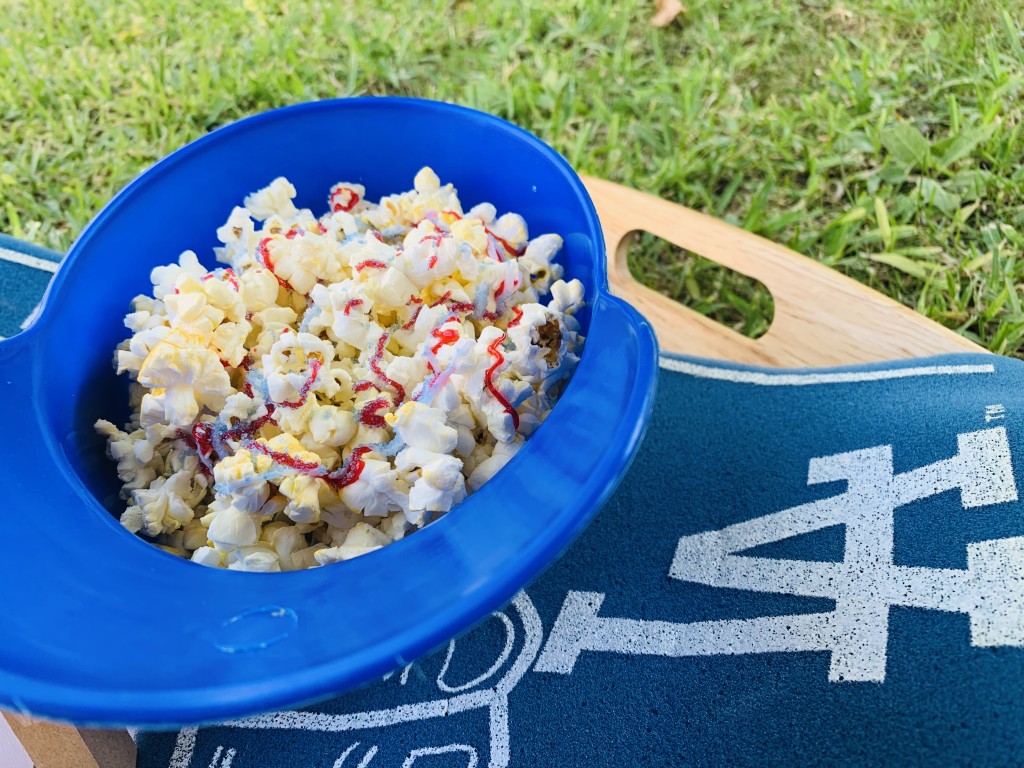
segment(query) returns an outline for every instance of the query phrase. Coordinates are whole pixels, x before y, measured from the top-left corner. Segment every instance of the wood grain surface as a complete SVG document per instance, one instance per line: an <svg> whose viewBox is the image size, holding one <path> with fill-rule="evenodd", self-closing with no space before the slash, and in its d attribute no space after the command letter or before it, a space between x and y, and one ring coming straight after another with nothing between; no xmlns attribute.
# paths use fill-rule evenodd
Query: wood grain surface
<svg viewBox="0 0 1024 768"><path fill-rule="evenodd" d="M662 351L771 367L826 367L918 357L954 352L985 352L982 348L908 308L807 257L721 221L660 198L600 179L583 177L602 221L608 253L609 279L613 293L627 300L652 322ZM626 255L632 235L643 230L765 284L774 299L775 313L770 329L760 338L754 341L640 284L629 271Z"/></svg>
<svg viewBox="0 0 1024 768"><path fill-rule="evenodd" d="M134 743L126 730L98 730L82 728L39 720L8 712L0 712L27 756L37 768L134 768L136 761L136 751ZM7 743L4 749L17 759L22 759L14 745ZM19 764L12 760L11 766Z"/></svg>

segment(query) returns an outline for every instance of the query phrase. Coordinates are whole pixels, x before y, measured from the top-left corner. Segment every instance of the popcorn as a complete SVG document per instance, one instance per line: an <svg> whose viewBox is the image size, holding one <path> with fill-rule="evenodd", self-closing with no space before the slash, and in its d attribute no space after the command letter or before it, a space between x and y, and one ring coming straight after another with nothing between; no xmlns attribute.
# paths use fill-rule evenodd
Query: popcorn
<svg viewBox="0 0 1024 768"><path fill-rule="evenodd" d="M125 324L129 329L136 330L135 335L125 343L126 349L119 348L117 352L117 370L119 374L128 371L137 374L153 349L171 333L171 327L162 324L152 327L148 327L150 322L166 323L166 317L153 316L145 313L148 317L144 321L139 323L140 327L137 331L130 322L144 313L136 312L126 318Z"/></svg>
<svg viewBox="0 0 1024 768"><path fill-rule="evenodd" d="M269 485L264 476L273 466L273 461L267 456L241 449L236 453L221 460L214 468L215 490L230 500L234 508L247 513L253 513L260 509L269 498L270 490Z"/></svg>
<svg viewBox="0 0 1024 768"><path fill-rule="evenodd" d="M198 416L202 407L217 411L224 406L226 398L232 391L230 380L215 352L188 335L173 331L152 349L138 372L137 381L151 390L142 400L151 399L150 408L163 413L165 419L171 426L182 427L190 425Z"/></svg>
<svg viewBox="0 0 1024 768"><path fill-rule="evenodd" d="M286 179L281 176L272 181L270 185L251 194L245 198L244 205L250 215L257 220L264 220L274 216L289 218L295 216L298 212L292 201L297 193L295 187Z"/></svg>
<svg viewBox="0 0 1024 768"><path fill-rule="evenodd" d="M320 405L315 407L308 423L309 435L315 445L338 447L348 444L354 436L358 427L357 415L352 411L333 405Z"/></svg>
<svg viewBox="0 0 1024 768"><path fill-rule="evenodd" d="M411 447L400 452L396 458L396 467L401 471L412 470L413 479L409 494L409 512L406 516L407 520L414 525L422 525L429 512L447 512L466 497L465 479L461 473L463 462L456 457L422 448Z"/></svg>
<svg viewBox="0 0 1024 768"><path fill-rule="evenodd" d="M205 480L201 477L194 481L193 473L183 471L172 474L169 478L158 477L146 488L142 488L132 491L131 499L133 503L122 517L122 523L130 530L137 533L141 531L151 536L175 531L191 522L194 516L194 504L204 496L207 488Z"/></svg>
<svg viewBox="0 0 1024 768"><path fill-rule="evenodd" d="M222 506L210 519L208 531L208 537L219 550L231 551L238 547L253 545L258 540L259 528L254 517L244 510L232 505L228 502L224 502L227 506Z"/></svg>
<svg viewBox="0 0 1024 768"><path fill-rule="evenodd" d="M296 188L283 177L245 198L218 230L217 267L209 271L192 250L152 273L153 295L135 297L124 324L132 334L115 350L115 366L130 377L132 419L123 431L105 420L95 422L123 484L123 525L169 552L209 567L265 572L288 571L331 564L367 554L439 519L500 471L552 409L563 383L574 371L584 341L575 314L583 304L583 284L564 280L555 258L564 243L557 233L530 238L524 218L481 202L464 213L456 190L426 167L415 176L411 190L368 202L362 185L340 181L328 191L329 212L321 218L295 206Z"/></svg>
<svg viewBox="0 0 1024 768"><path fill-rule="evenodd" d="M522 446L522 442L512 442L508 443L496 443L493 452L489 457L478 463L466 482L470 491L476 491L495 475L517 453Z"/></svg>
<svg viewBox="0 0 1024 768"><path fill-rule="evenodd" d="M316 552L314 556L317 562L322 565L349 559L376 550L391 542L390 538L384 533L365 523L358 523L348 534L344 543L340 546L322 549Z"/></svg>
<svg viewBox="0 0 1024 768"><path fill-rule="evenodd" d="M416 401L411 401L402 405L395 413L385 416L385 421L405 444L411 447L446 455L454 450L458 441L458 433L454 428L447 426L445 412Z"/></svg>
<svg viewBox="0 0 1024 768"><path fill-rule="evenodd" d="M405 511L408 507L408 486L401 478L397 470L393 468L389 460L367 457L358 459L362 466L356 480L342 488L340 496L342 501L350 509L367 517L382 517L393 511Z"/></svg>
<svg viewBox="0 0 1024 768"><path fill-rule="evenodd" d="M220 567L223 563L223 558L222 554L212 547L206 546L202 546L195 550L190 558L193 562L212 567Z"/></svg>
<svg viewBox="0 0 1024 768"><path fill-rule="evenodd" d="M278 572L282 570L276 553L273 549L263 546L246 546L232 550L227 556L227 568L231 570L238 570L254 572Z"/></svg>
<svg viewBox="0 0 1024 768"><path fill-rule="evenodd" d="M153 296L158 302L173 294L178 278L184 276L190 276L200 279L207 271L200 265L197 255L192 251L185 251L180 255L178 263L155 268L151 274L151 281L154 286Z"/></svg>

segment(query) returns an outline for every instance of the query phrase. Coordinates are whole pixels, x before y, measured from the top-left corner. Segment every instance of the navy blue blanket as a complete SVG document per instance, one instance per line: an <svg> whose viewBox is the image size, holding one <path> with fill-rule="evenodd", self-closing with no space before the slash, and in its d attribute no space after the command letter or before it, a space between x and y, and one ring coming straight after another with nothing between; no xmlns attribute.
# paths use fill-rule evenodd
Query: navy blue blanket
<svg viewBox="0 0 1024 768"><path fill-rule="evenodd" d="M344 768L490 766L773 765L1018 765L1024 763L1024 517L1019 496L1024 445L1023 363L993 356L956 356L836 371L772 372L731 367L697 360L664 358L654 417L637 459L615 496L568 553L502 611L443 650L358 691L309 707L198 729L137 735L142 768ZM27 314L37 297L26 281L20 305L4 288L4 304ZM4 330L21 320L0 307Z"/></svg>

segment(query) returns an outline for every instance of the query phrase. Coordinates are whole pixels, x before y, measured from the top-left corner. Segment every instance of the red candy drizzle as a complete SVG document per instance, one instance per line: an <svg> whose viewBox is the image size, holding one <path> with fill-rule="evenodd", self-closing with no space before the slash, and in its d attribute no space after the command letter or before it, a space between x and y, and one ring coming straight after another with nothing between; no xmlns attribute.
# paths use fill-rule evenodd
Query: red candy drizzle
<svg viewBox="0 0 1024 768"><path fill-rule="evenodd" d="M524 314L522 310L519 306L512 307L512 310L515 316L507 325L508 329L517 326L520 322Z"/></svg>
<svg viewBox="0 0 1024 768"><path fill-rule="evenodd" d="M241 362L238 367L244 372L248 371L253 361L251 357L247 355ZM243 382L243 393L250 398L254 397L252 386L246 378Z"/></svg>
<svg viewBox="0 0 1024 768"><path fill-rule="evenodd" d="M435 308L439 306L445 302L449 299L451 295L451 290L445 292L442 296L428 306L431 308Z"/></svg>
<svg viewBox="0 0 1024 768"><path fill-rule="evenodd" d="M273 239L269 237L262 239L257 247L257 252L263 264L274 276L277 280L279 284L287 290L294 290L291 285L276 274L269 250L269 242Z"/></svg>
<svg viewBox="0 0 1024 768"><path fill-rule="evenodd" d="M413 303L416 307L412 315L408 321L401 326L401 330L410 330L414 327L423 308L423 301L417 297L411 296L407 306Z"/></svg>
<svg viewBox="0 0 1024 768"><path fill-rule="evenodd" d="M485 373L484 381L486 388L512 418L514 430L519 430L519 415L509 401L495 388L492 377L497 368L505 362L505 358L499 348L506 338L506 334L502 332L501 336L497 337L488 347L488 352L496 360L493 364Z"/></svg>
<svg viewBox="0 0 1024 768"><path fill-rule="evenodd" d="M277 464L294 469L303 474L313 476L319 476L325 473L324 467L318 462L311 462L303 461L286 453L272 450L267 445L258 442L254 442L247 446L251 451L258 452L271 458Z"/></svg>
<svg viewBox="0 0 1024 768"><path fill-rule="evenodd" d="M278 465L290 468L301 474L312 477L324 479L338 489L348 486L358 481L365 467L365 462L362 457L373 449L369 446L361 446L353 450L348 459L338 470L328 473L325 467L318 462L304 461L284 452L276 451L270 448L266 444L253 441L245 446L249 450L269 457Z"/></svg>
<svg viewBox="0 0 1024 768"><path fill-rule="evenodd" d="M314 358L310 366L310 375L304 383L300 392L300 397L298 401L290 402L277 403L278 407L293 409L301 407L306 403L309 394L317 378L322 367L322 362L319 358Z"/></svg>
<svg viewBox="0 0 1024 768"><path fill-rule="evenodd" d="M508 241L487 229L487 234L502 245L503 247L509 254L517 257L521 255L525 252L525 248L516 249L511 246Z"/></svg>
<svg viewBox="0 0 1024 768"><path fill-rule="evenodd" d="M435 246L435 248L439 247L443 239L449 236L447 232L440 230L434 225L436 231L432 234L423 237L420 241L421 244L425 242L432 242ZM428 268L432 269L437 265L438 257L436 251L430 255L428 262Z"/></svg>
<svg viewBox="0 0 1024 768"><path fill-rule="evenodd" d="M432 242L435 246L439 246L442 240L448 237L448 233L442 230L438 230L431 234L425 236L419 241L421 244L425 242Z"/></svg>
<svg viewBox="0 0 1024 768"><path fill-rule="evenodd" d="M472 312L475 308L473 304L468 302L449 302L446 307L453 312ZM435 308L449 301L451 295L451 291L447 291L439 298L429 305L430 308Z"/></svg>
<svg viewBox="0 0 1024 768"><path fill-rule="evenodd" d="M241 424L224 432L221 439L225 440L252 439L265 424L277 424L269 412L268 413L246 424Z"/></svg>
<svg viewBox="0 0 1024 768"><path fill-rule="evenodd" d="M373 449L369 446L362 446L353 450L348 459L341 469L328 475L328 480L337 488L343 488L356 482L360 477L366 465L361 457Z"/></svg>
<svg viewBox="0 0 1024 768"><path fill-rule="evenodd" d="M383 416L378 413L379 409L390 407L392 403L386 398L380 397L366 403L360 410L357 415L357 420L362 424L368 427L375 428L385 428L387 425Z"/></svg>
<svg viewBox="0 0 1024 768"><path fill-rule="evenodd" d="M232 268L226 268L223 272L225 278L232 286L237 293L240 289L237 278ZM215 273L211 272L204 275L200 280L204 282L213 279L216 277Z"/></svg>
<svg viewBox="0 0 1024 768"><path fill-rule="evenodd" d="M460 338L460 334L458 330L452 329L444 329L436 328L432 330L431 334L437 341L431 349L431 354L436 355L442 346L456 343Z"/></svg>
<svg viewBox="0 0 1024 768"><path fill-rule="evenodd" d="M490 229L485 226L485 231L487 235L502 245L509 254L517 257L522 255L525 251L525 246L518 249L512 247L508 241L501 237L493 233ZM461 214L451 210L441 212L445 215L453 217L457 220L464 218Z"/></svg>
<svg viewBox="0 0 1024 768"><path fill-rule="evenodd" d="M361 198L355 190L349 187L339 186L329 194L329 202L333 212L350 212L359 202Z"/></svg>
<svg viewBox="0 0 1024 768"><path fill-rule="evenodd" d="M361 272L366 269L370 268L377 269L386 269L388 265L382 261L374 259L365 260L355 265L355 269L357 272Z"/></svg>
<svg viewBox="0 0 1024 768"><path fill-rule="evenodd" d="M390 339L390 335L384 332L379 339L374 353L369 362L369 366L372 371L383 383L392 388L396 393L397 397L395 405L399 405L405 400L406 394L404 387L400 384L389 378L380 367L380 362L382 358L384 350Z"/></svg>
<svg viewBox="0 0 1024 768"><path fill-rule="evenodd" d="M373 449L369 446L362 446L354 449L349 458L340 469L328 473L325 467L318 462L304 461L287 453L273 450L264 443L253 441L244 446L251 451L267 456L278 465L290 468L301 474L311 477L324 479L338 489L345 487L354 483L359 479L365 467L365 463L362 457ZM209 473L208 469L203 467L204 471Z"/></svg>
<svg viewBox="0 0 1024 768"><path fill-rule="evenodd" d="M213 428L211 424L204 422L196 422L191 430L177 429L177 437L182 440L191 448L196 451L200 459L200 469L206 476L212 476L212 464L211 459L214 453L213 440Z"/></svg>
<svg viewBox="0 0 1024 768"><path fill-rule="evenodd" d="M362 299L352 299L347 301L343 309L343 315L349 316L352 309L361 305L364 303Z"/></svg>

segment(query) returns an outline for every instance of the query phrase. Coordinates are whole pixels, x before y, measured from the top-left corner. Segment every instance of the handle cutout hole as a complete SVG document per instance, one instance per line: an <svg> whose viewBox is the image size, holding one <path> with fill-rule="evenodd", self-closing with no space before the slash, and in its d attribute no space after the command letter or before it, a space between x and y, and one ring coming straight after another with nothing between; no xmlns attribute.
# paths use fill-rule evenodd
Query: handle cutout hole
<svg viewBox="0 0 1024 768"><path fill-rule="evenodd" d="M680 247L646 231L632 233L627 242L627 264L630 272L637 281L712 320L748 338L756 339L767 333L774 316L774 301L767 287L758 281Z"/></svg>

